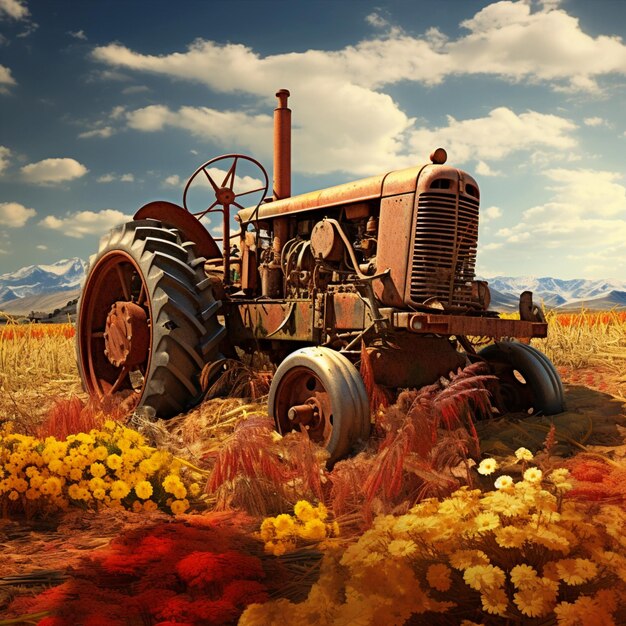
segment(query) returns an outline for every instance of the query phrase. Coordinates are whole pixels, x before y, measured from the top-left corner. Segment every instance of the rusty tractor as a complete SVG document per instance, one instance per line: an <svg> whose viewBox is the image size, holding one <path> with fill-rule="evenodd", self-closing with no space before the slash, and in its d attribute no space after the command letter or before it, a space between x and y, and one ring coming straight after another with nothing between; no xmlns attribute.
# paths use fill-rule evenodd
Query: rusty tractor
<svg viewBox="0 0 626 626"><path fill-rule="evenodd" d="M502 411L554 414L564 410L563 387L555 367L543 353L529 345L529 338L547 335L547 323L527 291L520 296L520 320L503 319L490 309L489 285L475 279L480 194L477 182L467 173L446 164L446 150L434 149L429 163L291 197L291 116L287 90L280 90L274 116L274 175L272 196L267 198L268 176L259 162L245 155L231 154L211 159L196 170L184 189L182 206L161 200L143 205L132 221L117 227L102 239L97 253L93 255L78 307L77 356L85 390L100 397L122 391L136 396L138 406L152 407L159 418L178 414L202 400L201 379L218 375L228 360L263 353L277 366L269 391L268 410L281 434L298 428L329 450L331 463L347 454L370 434L370 411L367 394L358 366L365 348L377 384L391 389L420 388L471 362L484 361L497 378L496 401ZM191 212L189 201L194 183L204 184L205 201L200 211ZM222 246L203 224L217 213L222 223ZM244 165L255 168L254 184L245 188L238 172ZM476 351L472 337L492 338L495 343ZM250 198L260 200L244 208Z"/></svg>

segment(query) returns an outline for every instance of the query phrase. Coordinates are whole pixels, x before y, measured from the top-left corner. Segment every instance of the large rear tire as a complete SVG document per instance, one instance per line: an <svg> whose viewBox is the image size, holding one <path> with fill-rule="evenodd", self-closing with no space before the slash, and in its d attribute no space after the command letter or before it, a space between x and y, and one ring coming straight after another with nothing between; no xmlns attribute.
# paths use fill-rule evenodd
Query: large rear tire
<svg viewBox="0 0 626 626"><path fill-rule="evenodd" d="M91 258L88 272L78 305L77 331L77 353L79 370L85 389L91 394L101 397L122 391L135 395L137 406L152 407L158 417L168 417L178 414L198 402L201 397L199 374L205 364L220 358L219 345L226 331L216 318L221 302L216 301L203 270L204 258L195 258L192 242L184 242L179 231L156 220L135 220L117 227L101 239L98 252Z"/></svg>

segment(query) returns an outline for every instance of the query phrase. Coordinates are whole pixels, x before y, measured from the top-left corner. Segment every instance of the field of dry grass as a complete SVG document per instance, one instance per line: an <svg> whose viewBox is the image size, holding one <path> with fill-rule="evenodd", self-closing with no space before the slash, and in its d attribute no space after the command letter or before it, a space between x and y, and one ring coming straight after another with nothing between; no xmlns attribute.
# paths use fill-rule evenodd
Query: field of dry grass
<svg viewBox="0 0 626 626"><path fill-rule="evenodd" d="M405 394L393 408L377 412L372 439L360 454L326 470L323 455L300 436L275 436L262 403L239 398L209 400L185 416L153 424L136 414L122 431L114 423L124 417L87 404L74 363L74 329L68 324L53 326L8 324L0 328L0 420L33 437L13 440L6 459L16 501L4 503L3 512L24 510L32 521L13 515L0 521L0 539L5 555L0 566L0 623L66 626L82 615L86 626L172 623L199 624L350 623L353 616L366 616L362 624L560 624L573 626L620 623L626 618L626 543L619 529L626 521L626 418L626 315L616 312L549 316L549 338L532 342L556 364L567 385L568 412L555 418L503 419L478 423L478 440L465 411L485 399L480 377L469 371L436 390ZM54 495L61 514L51 515L30 501L55 477L41 433L64 439L67 433L93 430L69 445L75 448L59 484L72 483L68 496ZM100 496L98 478L85 479L80 467L99 464L104 459L100 472L110 487ZM29 460L33 467L24 477L31 487L22 493L10 472ZM163 473L145 474L158 455ZM402 595L409 579L412 595ZM538 532L527 530L533 518Z"/></svg>

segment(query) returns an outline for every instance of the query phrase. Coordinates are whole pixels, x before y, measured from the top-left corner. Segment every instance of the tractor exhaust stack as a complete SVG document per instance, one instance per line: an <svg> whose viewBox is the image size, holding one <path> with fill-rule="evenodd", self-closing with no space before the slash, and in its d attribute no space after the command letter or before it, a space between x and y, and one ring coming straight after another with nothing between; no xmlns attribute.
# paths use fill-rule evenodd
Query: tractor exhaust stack
<svg viewBox="0 0 626 626"><path fill-rule="evenodd" d="M273 199L276 200L291 197L291 111L288 107L287 103L290 92L286 89L280 89L276 94L278 101L278 105L274 112L274 148L273 181Z"/></svg>

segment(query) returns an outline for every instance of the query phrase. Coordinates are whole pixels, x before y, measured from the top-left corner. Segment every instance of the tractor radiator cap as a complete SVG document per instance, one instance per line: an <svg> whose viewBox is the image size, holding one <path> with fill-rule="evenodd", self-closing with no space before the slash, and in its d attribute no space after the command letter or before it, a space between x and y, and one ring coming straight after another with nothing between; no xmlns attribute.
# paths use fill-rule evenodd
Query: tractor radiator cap
<svg viewBox="0 0 626 626"><path fill-rule="evenodd" d="M445 149L441 148L437 148L431 153L429 158L433 164L444 164L447 160L447 153Z"/></svg>

